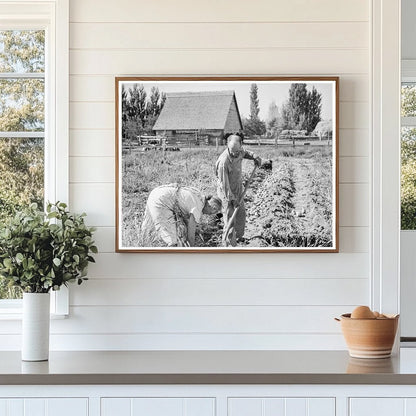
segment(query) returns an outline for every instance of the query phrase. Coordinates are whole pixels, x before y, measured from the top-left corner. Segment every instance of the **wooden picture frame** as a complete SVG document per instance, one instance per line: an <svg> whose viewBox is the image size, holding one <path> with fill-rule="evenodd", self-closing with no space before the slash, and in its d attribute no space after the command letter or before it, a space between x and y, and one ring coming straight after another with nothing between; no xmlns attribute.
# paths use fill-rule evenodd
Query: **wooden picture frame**
<svg viewBox="0 0 416 416"><path fill-rule="evenodd" d="M141 252L150 253L262 253L289 252L338 253L339 246L339 77L281 77L277 76L211 77L142 77L115 77L116 252L125 253ZM218 209L218 199L222 201L222 216L228 218L228 225L214 211ZM243 135L241 150L238 137L227 137L230 132ZM243 195L245 187L244 179L249 182L247 193ZM216 197L207 201L207 194L211 194ZM257 170L253 167L261 162L261 166ZM240 161L242 157L255 160ZM242 175L237 171L242 165ZM231 231L226 233L227 225Z"/></svg>

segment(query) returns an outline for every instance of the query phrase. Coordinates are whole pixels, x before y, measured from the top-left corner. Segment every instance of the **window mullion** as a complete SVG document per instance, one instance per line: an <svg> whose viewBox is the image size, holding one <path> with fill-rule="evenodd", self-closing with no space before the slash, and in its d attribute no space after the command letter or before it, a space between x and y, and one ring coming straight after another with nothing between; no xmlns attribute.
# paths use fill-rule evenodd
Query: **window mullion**
<svg viewBox="0 0 416 416"><path fill-rule="evenodd" d="M22 131L16 132L1 132L0 130L0 138L43 138L45 137L45 133L44 131L38 132L40 131L30 131L20 132Z"/></svg>
<svg viewBox="0 0 416 416"><path fill-rule="evenodd" d="M1 73L0 71L0 79L45 79L45 73Z"/></svg>
<svg viewBox="0 0 416 416"><path fill-rule="evenodd" d="M401 126L404 127L416 127L416 117L402 117L401 120Z"/></svg>

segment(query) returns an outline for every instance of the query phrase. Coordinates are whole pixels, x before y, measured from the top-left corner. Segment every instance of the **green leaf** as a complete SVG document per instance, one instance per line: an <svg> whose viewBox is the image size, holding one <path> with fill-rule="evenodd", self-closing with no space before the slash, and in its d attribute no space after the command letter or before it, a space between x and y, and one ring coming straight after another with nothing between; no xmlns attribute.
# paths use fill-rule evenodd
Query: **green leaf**
<svg viewBox="0 0 416 416"><path fill-rule="evenodd" d="M14 215L2 223L0 208L0 275L4 276L5 287L9 284L16 286L27 292L46 292L53 288L57 288L69 281L77 283L81 276L86 275L88 263L94 259L88 254L98 252L92 237L93 230L87 227L82 216L68 212L65 204L48 204L46 214L33 207L24 207ZM57 218L58 222L51 219Z"/></svg>

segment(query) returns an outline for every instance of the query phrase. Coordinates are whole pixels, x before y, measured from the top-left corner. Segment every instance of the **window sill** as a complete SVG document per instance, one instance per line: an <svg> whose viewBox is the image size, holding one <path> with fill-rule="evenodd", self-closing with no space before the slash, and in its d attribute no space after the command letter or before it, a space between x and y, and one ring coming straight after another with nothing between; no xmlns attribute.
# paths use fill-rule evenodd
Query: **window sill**
<svg viewBox="0 0 416 416"><path fill-rule="evenodd" d="M22 314L21 310L16 311L12 310L7 310L9 311L0 311L0 321L21 321L22 319ZM52 321L53 320L61 320L66 319L70 316L67 314L59 314L51 313L50 317Z"/></svg>
<svg viewBox="0 0 416 416"><path fill-rule="evenodd" d="M51 291L51 304L50 308L52 320L65 319L69 316L69 292L67 287L63 286L59 291ZM9 320L21 320L23 310L22 299L0 299L0 321Z"/></svg>

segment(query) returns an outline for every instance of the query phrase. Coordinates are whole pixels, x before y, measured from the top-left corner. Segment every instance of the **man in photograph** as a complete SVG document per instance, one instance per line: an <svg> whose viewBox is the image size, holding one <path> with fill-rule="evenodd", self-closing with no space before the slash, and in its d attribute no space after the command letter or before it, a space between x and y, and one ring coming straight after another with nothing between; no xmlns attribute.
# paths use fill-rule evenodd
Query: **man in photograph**
<svg viewBox="0 0 416 416"><path fill-rule="evenodd" d="M244 187L242 181L242 159L248 159L253 160L257 166L261 166L261 158L252 152L245 150L242 146L242 142L243 138L241 134L232 134L228 136L227 147L217 160L215 170L218 182L217 192L222 201L222 206L224 223L223 238L223 243L227 246L236 246L238 241L243 239L245 229L246 215L245 207L243 197ZM229 222L236 208L237 212L233 222Z"/></svg>
<svg viewBox="0 0 416 416"><path fill-rule="evenodd" d="M144 245L151 247L165 246L170 247L191 247L195 245L196 224L200 223L202 218L202 214L214 215L221 211L221 200L214 196L204 196L198 189L187 186L180 186L176 183L156 187L150 193L146 205L145 214L142 226L142 237Z"/></svg>

